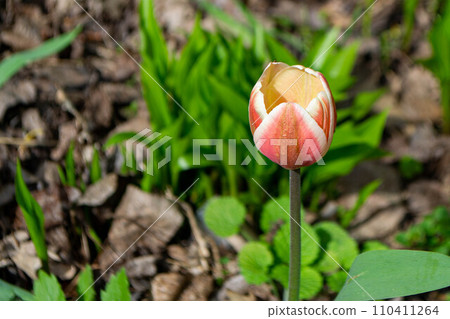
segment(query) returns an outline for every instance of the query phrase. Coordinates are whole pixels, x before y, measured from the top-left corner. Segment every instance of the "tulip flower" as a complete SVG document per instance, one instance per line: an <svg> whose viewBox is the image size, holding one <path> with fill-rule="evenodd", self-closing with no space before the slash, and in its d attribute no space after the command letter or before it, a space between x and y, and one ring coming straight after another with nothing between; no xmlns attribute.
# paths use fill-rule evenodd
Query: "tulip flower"
<svg viewBox="0 0 450 319"><path fill-rule="evenodd" d="M273 62L268 65L251 92L249 107L249 116L251 129L256 147L269 159L287 169L295 169L313 164L323 158L330 146L336 124L336 115L335 104L328 83L321 73L299 65L292 66L279 62Z"/></svg>
<svg viewBox="0 0 450 319"><path fill-rule="evenodd" d="M251 92L249 107L249 117L251 129L256 147L266 156L274 162L289 170L290 178L290 243L288 301L299 300L300 282L301 250L301 221L300 216L301 198L300 167L311 165L321 160L330 147L336 125L336 111L334 101L328 83L322 74L299 65L289 67L286 63L273 62L268 65Z"/></svg>

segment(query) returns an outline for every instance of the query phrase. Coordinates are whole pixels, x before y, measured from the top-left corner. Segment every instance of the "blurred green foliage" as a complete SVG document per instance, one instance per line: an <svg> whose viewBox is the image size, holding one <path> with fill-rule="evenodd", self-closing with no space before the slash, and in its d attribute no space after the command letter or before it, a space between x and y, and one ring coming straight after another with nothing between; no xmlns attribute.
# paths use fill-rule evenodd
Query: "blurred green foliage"
<svg viewBox="0 0 450 319"><path fill-rule="evenodd" d="M325 279L328 284L329 289L337 293L345 281L345 276L343 281L338 279L342 277L340 265L348 270L359 252L358 244L347 233L344 229L334 222L321 222L312 226L302 220L301 245L301 284L300 299L311 299L322 290ZM286 290L288 285L289 241L289 199L286 195L274 200L270 200L263 207L262 214L259 220L262 233L258 238L251 240L239 251L238 260L240 269L245 279L252 284L273 283L273 279L280 283ZM214 220L214 225L210 222L206 223L217 236L225 237L239 233L245 236L243 232L245 220L240 218L240 223L236 224L236 219L230 220L228 213L223 216L224 212L229 212L234 207L235 211L241 210L244 205L235 202L231 202L229 197L220 197L207 203L206 209L209 213L208 219ZM232 229L235 231L224 233L223 229ZM220 202L222 207L215 207ZM376 247L372 249L382 249Z"/></svg>
<svg viewBox="0 0 450 319"><path fill-rule="evenodd" d="M15 187L15 192L16 200L21 209L32 241L36 250L37 255L41 261L43 269L48 270L48 259L47 248L45 240L44 215L42 209L38 203L33 197L28 189L23 177L20 161L17 160L16 168Z"/></svg>
<svg viewBox="0 0 450 319"><path fill-rule="evenodd" d="M442 1L442 11L437 17L429 34L429 39L433 50L433 54L432 58L424 62L426 67L429 68L440 81L441 95L441 102L443 109L443 129L445 133L450 133L450 58L449 60L450 52L450 1Z"/></svg>
<svg viewBox="0 0 450 319"><path fill-rule="evenodd" d="M343 47L334 43L341 32L337 29L319 31L314 34L313 45L296 54L303 57L300 62L279 40L283 33L275 30L266 30L242 4L238 6L247 21L240 23L206 1L199 2L204 10L221 22L218 32L209 32L202 29L199 16L185 46L179 55L169 51L153 13L153 1L143 0L140 5L140 27L142 42L142 89L150 114L151 129L171 137L172 158L169 164L159 169L156 163L165 156L164 147L153 153L154 177L144 173L140 186L146 190L171 188L178 192L182 191L193 177L201 177L201 181L191 190L191 201L198 206L215 193L237 197L247 204L261 205L265 197L263 192L251 179L281 195L287 190L282 186L287 176L281 168L267 160L265 165L257 164L242 140L252 140L248 119L248 101L251 90L269 61L281 61L291 64L302 64L319 70L326 76L336 101L350 98L347 90L357 81L351 74L355 64L360 42L355 41ZM384 155L378 148L386 117L386 112L373 117L368 116L374 101L381 95L383 91L376 91L359 94L348 110L343 109L338 116L340 123L336 131L336 138L324 160L327 165L319 168L315 166L304 169L303 193L320 193L327 188L327 183L350 172L355 165L364 160ZM193 139L224 139L223 148L218 150L223 161L206 161L202 154L215 154L216 146L202 146L200 165L193 162ZM122 144L130 136L114 136L107 142L108 146ZM245 166L240 165L249 155L250 162ZM228 160L236 155L235 165ZM136 173L135 169L128 169L128 173Z"/></svg>
<svg viewBox="0 0 450 319"><path fill-rule="evenodd" d="M33 197L27 187L23 177L22 170L19 160L17 161L15 182L16 192L16 199L23 213L26 224L38 256L42 263L42 268L38 273L38 277L33 283L33 294L20 288L0 280L0 301L21 300L54 301L62 301L66 300L64 293L58 280L54 274L49 274L48 257L44 226L45 220L44 214L40 205ZM129 290L129 283L124 269L122 269L116 274L111 277L104 290L101 291L101 300L106 301L127 301L132 299ZM96 293L93 286L94 282L92 269L88 264L85 269L80 273L77 286L77 291L82 300L90 301L95 299ZM89 224L87 226L93 235L97 236Z"/></svg>
<svg viewBox="0 0 450 319"><path fill-rule="evenodd" d="M402 176L407 179L412 179L422 174L424 168L423 167L422 163L409 156L404 156L400 159L399 164L399 169Z"/></svg>
<svg viewBox="0 0 450 319"><path fill-rule="evenodd" d="M448 255L450 254L450 211L445 207L441 206L434 209L432 213L424 217L423 221L415 225L411 226L408 230L397 235L396 240L403 245L410 248L433 251Z"/></svg>
<svg viewBox="0 0 450 319"><path fill-rule="evenodd" d="M300 64L314 68L326 76L336 101L351 100L350 107L338 111L339 124L330 150L324 159L327 166L312 166L303 170L303 194L320 194L336 179L350 172L359 162L385 155L378 149L387 116L386 112L370 117L372 104L385 92L381 89L371 92L363 92L352 99L347 90L357 81L352 75L360 42L354 41L345 46L334 44L340 33L339 28L312 33L311 47L303 44L295 47L304 51L296 52L301 61L279 41L293 38L278 30L266 30L243 5L237 4L246 20L241 23L206 1L199 1L200 7L219 21L218 32L208 32L202 29L199 16L185 46L179 55L169 52L153 12L152 0L142 0L140 7L140 20L142 43L141 53L143 63L142 82L143 92L150 114L152 130L171 136L172 161L151 177L144 177L146 189L170 187L181 192L184 179L200 176L201 180L191 193L191 202L198 205L216 193L223 196L207 202L205 220L208 227L218 236L229 236L239 232L245 236L245 221L241 212L244 204L248 213L258 212L262 207L262 216L257 215L262 233L259 240L250 241L239 253L239 266L248 282L258 284L275 280L286 287L287 281L289 253L287 244L289 236L288 215L271 200L261 207L265 195L252 178L274 195L281 195L278 201L288 211L288 199L282 196L286 191L284 170L267 160L265 167L252 160L247 167L239 165L250 153L241 140L252 140L248 119L248 100L253 86L269 61L280 61L290 64ZM343 285L336 260L348 269L359 252L358 244L336 223L322 223L313 227L304 222L302 234L302 284L301 299L310 299L322 290L324 279L333 275L331 287L335 289ZM202 160L199 166L193 164L192 139L224 139L223 149L219 150L224 160L215 162ZM236 165L230 165L228 159L231 152L235 152L237 158ZM203 154L215 153L215 147L203 147ZM112 137L116 142L107 141L110 146L126 140ZM317 243L321 244L333 258L320 251ZM162 149L154 158L164 158ZM230 140L237 140L231 149ZM236 203L237 198L242 204Z"/></svg>

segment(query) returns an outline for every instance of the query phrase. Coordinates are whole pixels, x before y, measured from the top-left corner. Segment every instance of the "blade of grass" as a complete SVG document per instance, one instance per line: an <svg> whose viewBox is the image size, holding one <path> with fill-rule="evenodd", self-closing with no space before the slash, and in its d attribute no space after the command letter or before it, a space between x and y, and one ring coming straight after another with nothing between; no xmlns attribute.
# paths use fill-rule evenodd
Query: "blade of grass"
<svg viewBox="0 0 450 319"><path fill-rule="evenodd" d="M41 45L33 49L17 53L3 60L0 64L0 87L23 67L32 62L46 57L59 52L71 44L71 43L81 31L81 26L77 26L74 30L49 40L45 42Z"/></svg>
<svg viewBox="0 0 450 319"><path fill-rule="evenodd" d="M43 212L37 201L33 198L26 185L23 179L20 162L18 159L17 161L15 184L15 192L16 200L22 211L31 238L36 250L37 254L41 261L43 269L48 272L48 262L47 247L45 241L44 216Z"/></svg>

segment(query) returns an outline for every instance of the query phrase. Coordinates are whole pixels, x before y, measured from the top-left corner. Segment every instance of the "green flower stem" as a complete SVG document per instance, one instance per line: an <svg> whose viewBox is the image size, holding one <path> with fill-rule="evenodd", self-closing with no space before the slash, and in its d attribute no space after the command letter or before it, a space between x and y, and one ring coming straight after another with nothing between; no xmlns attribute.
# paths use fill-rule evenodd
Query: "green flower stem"
<svg viewBox="0 0 450 319"><path fill-rule="evenodd" d="M301 205L301 182L300 169L296 170L290 170L290 251L289 274L288 297L288 301L295 301L299 299L300 285L301 248L301 219L300 215Z"/></svg>

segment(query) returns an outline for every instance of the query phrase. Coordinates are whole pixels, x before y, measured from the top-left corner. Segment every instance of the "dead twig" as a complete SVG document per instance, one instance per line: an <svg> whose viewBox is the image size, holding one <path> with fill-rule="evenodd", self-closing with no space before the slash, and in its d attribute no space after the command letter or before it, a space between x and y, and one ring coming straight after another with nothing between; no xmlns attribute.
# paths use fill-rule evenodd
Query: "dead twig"
<svg viewBox="0 0 450 319"><path fill-rule="evenodd" d="M188 203L184 202L179 202L179 204L186 213L192 232L197 243L199 248L200 263L202 267L205 271L209 270L208 259L210 255L206 241L199 227L196 219L192 209Z"/></svg>

